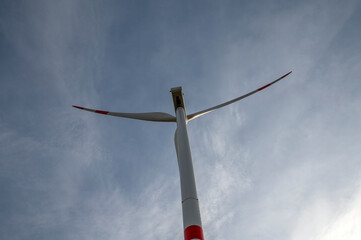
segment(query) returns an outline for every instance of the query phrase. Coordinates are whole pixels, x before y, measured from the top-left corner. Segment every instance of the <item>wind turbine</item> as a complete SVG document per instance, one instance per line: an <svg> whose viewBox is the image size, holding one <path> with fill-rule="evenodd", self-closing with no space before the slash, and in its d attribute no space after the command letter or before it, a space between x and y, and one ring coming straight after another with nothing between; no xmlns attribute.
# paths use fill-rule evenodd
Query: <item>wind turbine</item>
<svg viewBox="0 0 361 240"><path fill-rule="evenodd" d="M79 109L106 115L142 120L148 121L167 122L177 122L177 128L175 132L175 144L180 176L182 206L183 218L184 236L185 240L204 240L196 186L191 153L186 126L187 122L205 114L243 99L264 89L279 81L289 75L292 71L279 78L257 89L246 94L226 102L204 110L192 114L186 115L185 106L181 87L171 88L176 117L167 113L159 112L135 113L122 113L91 109L77 106L72 106Z"/></svg>

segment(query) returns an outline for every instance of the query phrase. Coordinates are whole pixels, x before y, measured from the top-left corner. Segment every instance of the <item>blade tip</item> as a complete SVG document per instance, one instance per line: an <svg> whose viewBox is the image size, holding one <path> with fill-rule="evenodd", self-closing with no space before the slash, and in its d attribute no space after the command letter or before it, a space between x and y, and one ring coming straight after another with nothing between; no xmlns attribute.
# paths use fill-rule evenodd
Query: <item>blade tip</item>
<svg viewBox="0 0 361 240"><path fill-rule="evenodd" d="M73 105L72 106L72 107L77 108L83 110L84 110L84 108L79 106Z"/></svg>
<svg viewBox="0 0 361 240"><path fill-rule="evenodd" d="M287 76L293 72L291 71L289 72L283 76L281 77L283 78Z"/></svg>

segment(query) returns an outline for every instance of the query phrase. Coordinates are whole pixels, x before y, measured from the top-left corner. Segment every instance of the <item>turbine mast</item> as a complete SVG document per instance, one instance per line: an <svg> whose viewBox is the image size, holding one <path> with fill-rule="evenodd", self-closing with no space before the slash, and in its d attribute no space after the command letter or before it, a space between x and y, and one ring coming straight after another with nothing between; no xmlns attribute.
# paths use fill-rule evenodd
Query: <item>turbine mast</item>
<svg viewBox="0 0 361 240"><path fill-rule="evenodd" d="M194 174L191 152L188 138L187 127L187 120L182 90L181 87L171 89L175 109L177 126L175 134L175 141L180 177L181 188L182 208L183 216L184 236L185 240L197 239L204 240L198 199Z"/></svg>

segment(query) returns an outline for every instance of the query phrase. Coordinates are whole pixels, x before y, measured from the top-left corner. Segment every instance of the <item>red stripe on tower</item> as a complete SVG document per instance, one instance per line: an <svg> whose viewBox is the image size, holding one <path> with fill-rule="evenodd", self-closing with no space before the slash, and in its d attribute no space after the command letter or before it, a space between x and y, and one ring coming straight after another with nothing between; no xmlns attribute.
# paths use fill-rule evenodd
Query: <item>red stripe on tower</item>
<svg viewBox="0 0 361 240"><path fill-rule="evenodd" d="M198 240L204 240L203 231L201 227L196 225L192 225L188 227L184 230L184 236L185 240L193 240L191 239Z"/></svg>

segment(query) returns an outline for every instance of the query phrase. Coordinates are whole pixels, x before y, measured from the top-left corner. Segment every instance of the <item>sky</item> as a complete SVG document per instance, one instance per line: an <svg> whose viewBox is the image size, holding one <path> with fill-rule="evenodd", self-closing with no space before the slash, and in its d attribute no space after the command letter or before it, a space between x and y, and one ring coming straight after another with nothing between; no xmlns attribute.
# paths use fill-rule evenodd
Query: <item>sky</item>
<svg viewBox="0 0 361 240"><path fill-rule="evenodd" d="M288 72L293 71L287 78L250 97L189 122L188 126L205 239L350 240L360 239L361 233L361 51L361 2L356 0L252 1L156 0L152 1L18 0L1 0L0 5L0 163L0 239L88 239L183 239L183 233L178 166L173 141L176 124L147 122L94 114L76 109L72 105L119 112L159 112L175 113L169 88L183 86L187 113L193 113L229 100L263 86Z"/></svg>

